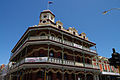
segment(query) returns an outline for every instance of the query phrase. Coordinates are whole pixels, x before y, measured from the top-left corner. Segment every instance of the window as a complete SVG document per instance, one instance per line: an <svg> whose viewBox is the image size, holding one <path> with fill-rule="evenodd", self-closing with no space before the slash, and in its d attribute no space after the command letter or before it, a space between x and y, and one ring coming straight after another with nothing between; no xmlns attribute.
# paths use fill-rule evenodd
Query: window
<svg viewBox="0 0 120 80"><path fill-rule="evenodd" d="M85 36L82 37L85 39Z"/></svg>
<svg viewBox="0 0 120 80"><path fill-rule="evenodd" d="M78 80L86 80L84 78L84 74L78 74Z"/></svg>
<svg viewBox="0 0 120 80"><path fill-rule="evenodd" d="M44 54L40 54L40 57L45 57L45 55Z"/></svg>
<svg viewBox="0 0 120 80"><path fill-rule="evenodd" d="M53 20L53 17L51 17L51 20Z"/></svg>
<svg viewBox="0 0 120 80"><path fill-rule="evenodd" d="M58 28L61 29L61 26L59 24Z"/></svg>
<svg viewBox="0 0 120 80"><path fill-rule="evenodd" d="M43 33L39 36L45 36L45 33Z"/></svg>
<svg viewBox="0 0 120 80"><path fill-rule="evenodd" d="M54 57L54 52L52 51L50 51L50 57Z"/></svg>
<svg viewBox="0 0 120 80"><path fill-rule="evenodd" d="M68 74L66 72L65 76L65 80L68 80Z"/></svg>
<svg viewBox="0 0 120 80"><path fill-rule="evenodd" d="M43 21L43 23L46 23L46 21Z"/></svg>
<svg viewBox="0 0 120 80"><path fill-rule="evenodd" d="M102 64L103 68L103 71L105 71L104 64Z"/></svg>
<svg viewBox="0 0 120 80"><path fill-rule="evenodd" d="M62 53L58 53L58 58L62 59Z"/></svg>
<svg viewBox="0 0 120 80"><path fill-rule="evenodd" d="M67 38L64 38L65 41L68 41Z"/></svg>
<svg viewBox="0 0 120 80"><path fill-rule="evenodd" d="M58 71L57 76L57 78L60 79L61 77L61 75Z"/></svg>
<svg viewBox="0 0 120 80"><path fill-rule="evenodd" d="M67 59L67 55L65 53L64 55L64 59Z"/></svg>
<svg viewBox="0 0 120 80"><path fill-rule="evenodd" d="M75 35L75 32L72 33Z"/></svg>
<svg viewBox="0 0 120 80"><path fill-rule="evenodd" d="M90 60L88 59L87 58L87 63L90 64Z"/></svg>
<svg viewBox="0 0 120 80"><path fill-rule="evenodd" d="M75 74L72 73L72 77L73 79L71 80L75 80Z"/></svg>
<svg viewBox="0 0 120 80"><path fill-rule="evenodd" d="M40 71L37 73L37 78L44 78L44 72Z"/></svg>
<svg viewBox="0 0 120 80"><path fill-rule="evenodd" d="M83 62L83 58L81 57L77 57L77 61L79 62Z"/></svg>
<svg viewBox="0 0 120 80"><path fill-rule="evenodd" d="M78 57L78 62L80 62L80 57Z"/></svg>
<svg viewBox="0 0 120 80"><path fill-rule="evenodd" d="M44 15L44 18L47 18L47 15Z"/></svg>
<svg viewBox="0 0 120 80"><path fill-rule="evenodd" d="M53 35L52 33L51 36L55 37L54 33Z"/></svg>
<svg viewBox="0 0 120 80"><path fill-rule="evenodd" d="M48 75L48 80L53 80L52 77L52 72L49 72Z"/></svg>
<svg viewBox="0 0 120 80"><path fill-rule="evenodd" d="M62 39L60 36L57 38Z"/></svg>

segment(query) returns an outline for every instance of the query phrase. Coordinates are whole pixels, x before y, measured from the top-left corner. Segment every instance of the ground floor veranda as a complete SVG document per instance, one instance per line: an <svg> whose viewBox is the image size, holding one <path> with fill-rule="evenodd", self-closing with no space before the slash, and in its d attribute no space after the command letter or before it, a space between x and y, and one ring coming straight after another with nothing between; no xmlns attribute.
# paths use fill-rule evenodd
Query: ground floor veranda
<svg viewBox="0 0 120 80"><path fill-rule="evenodd" d="M84 69L80 70L78 70L72 69L74 70L64 69L50 68L49 69L43 68L30 68L26 69L22 69L18 71L18 70L9 74L9 80L99 80L99 76L98 72L97 72L93 70L88 70L88 71Z"/></svg>

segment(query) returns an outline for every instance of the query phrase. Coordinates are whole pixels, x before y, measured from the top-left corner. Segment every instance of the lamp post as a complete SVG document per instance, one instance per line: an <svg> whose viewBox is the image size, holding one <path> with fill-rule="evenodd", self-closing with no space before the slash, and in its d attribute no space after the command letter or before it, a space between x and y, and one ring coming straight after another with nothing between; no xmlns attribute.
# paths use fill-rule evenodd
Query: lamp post
<svg viewBox="0 0 120 80"><path fill-rule="evenodd" d="M104 11L103 14L106 14L110 11L115 10L120 10L120 8L111 8L111 9Z"/></svg>

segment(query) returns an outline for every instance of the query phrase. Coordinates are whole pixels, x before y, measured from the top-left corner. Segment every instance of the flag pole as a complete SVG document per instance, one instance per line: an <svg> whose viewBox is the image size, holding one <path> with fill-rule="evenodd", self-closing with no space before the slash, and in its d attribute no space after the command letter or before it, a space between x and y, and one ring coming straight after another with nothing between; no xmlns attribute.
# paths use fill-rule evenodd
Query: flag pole
<svg viewBox="0 0 120 80"><path fill-rule="evenodd" d="M48 2L47 8L49 11L49 4Z"/></svg>
<svg viewBox="0 0 120 80"><path fill-rule="evenodd" d="M47 9L49 10L49 8L50 4L54 3L52 1L48 1Z"/></svg>

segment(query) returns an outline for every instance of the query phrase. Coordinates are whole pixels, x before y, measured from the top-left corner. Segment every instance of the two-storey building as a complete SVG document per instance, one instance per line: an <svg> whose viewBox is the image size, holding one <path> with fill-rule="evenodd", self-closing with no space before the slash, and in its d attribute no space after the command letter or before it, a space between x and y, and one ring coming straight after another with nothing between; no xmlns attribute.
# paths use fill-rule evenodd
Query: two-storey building
<svg viewBox="0 0 120 80"><path fill-rule="evenodd" d="M117 67L115 67L109 64L109 62L108 58L102 57L103 56L98 56L98 62L101 73L100 77L99 75L100 80L120 80L119 68Z"/></svg>

